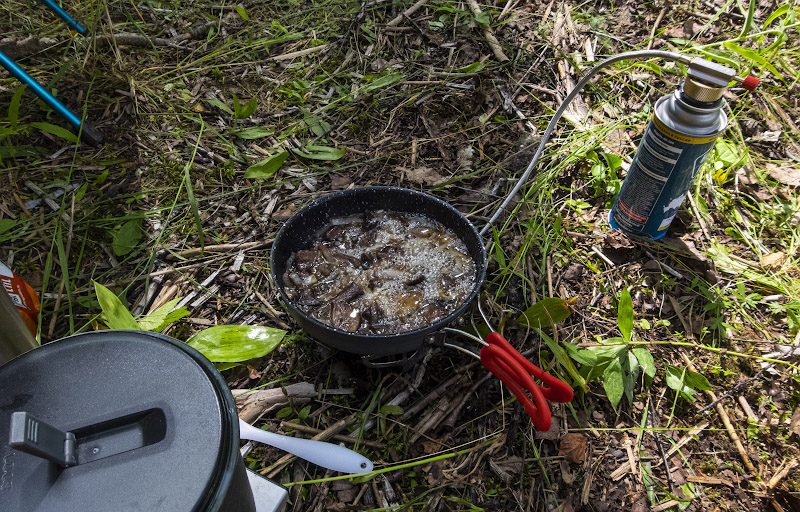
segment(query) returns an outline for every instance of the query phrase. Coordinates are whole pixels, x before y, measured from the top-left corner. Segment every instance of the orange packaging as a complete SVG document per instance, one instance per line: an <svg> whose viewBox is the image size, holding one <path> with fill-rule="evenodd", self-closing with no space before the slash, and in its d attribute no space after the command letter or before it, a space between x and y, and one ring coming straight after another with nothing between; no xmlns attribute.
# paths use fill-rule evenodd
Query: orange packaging
<svg viewBox="0 0 800 512"><path fill-rule="evenodd" d="M36 335L40 305L38 296L34 289L19 276L11 271L11 270L0 262L0 282L5 290L20 313L28 328L34 336Z"/></svg>

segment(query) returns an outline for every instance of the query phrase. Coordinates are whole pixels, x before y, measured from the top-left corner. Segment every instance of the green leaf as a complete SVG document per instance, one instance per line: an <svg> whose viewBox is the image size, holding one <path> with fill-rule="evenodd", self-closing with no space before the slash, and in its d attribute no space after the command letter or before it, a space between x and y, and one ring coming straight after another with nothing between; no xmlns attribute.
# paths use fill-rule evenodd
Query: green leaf
<svg viewBox="0 0 800 512"><path fill-rule="evenodd" d="M790 6L787 2L779 7L767 18L763 24L763 28L765 29L773 22L778 18L788 13L790 9Z"/></svg>
<svg viewBox="0 0 800 512"><path fill-rule="evenodd" d="M615 411L624 393L625 388L624 385L621 365L619 361L615 360L610 363L603 373L603 386L607 396L612 406Z"/></svg>
<svg viewBox="0 0 800 512"><path fill-rule="evenodd" d="M622 163L622 158L617 155L610 153L602 152L601 154L605 160L608 167L612 172L620 168Z"/></svg>
<svg viewBox="0 0 800 512"><path fill-rule="evenodd" d="M116 256L123 256L133 251L138 245L144 233L141 227L141 219L134 219L127 222L113 235L112 248Z"/></svg>
<svg viewBox="0 0 800 512"><path fill-rule="evenodd" d="M247 178L268 178L273 176L278 171L290 154L286 151L282 151L259 162L249 167L246 171L244 177Z"/></svg>
<svg viewBox="0 0 800 512"><path fill-rule="evenodd" d="M654 378L656 371L654 359L648 350L643 347L634 347L632 352L638 360L644 374L651 380Z"/></svg>
<svg viewBox="0 0 800 512"><path fill-rule="evenodd" d="M622 352L629 348L623 344L615 344L613 345L598 345L592 346L587 349L595 354L599 362L617 359L619 358ZM611 338L605 342L615 342L617 341L624 342L623 338Z"/></svg>
<svg viewBox="0 0 800 512"><path fill-rule="evenodd" d="M232 363L214 363L215 368L219 371L221 372L235 367L240 366L240 363L234 363L236 362Z"/></svg>
<svg viewBox="0 0 800 512"><path fill-rule="evenodd" d="M140 330L138 323L116 295L107 288L95 281L94 284L96 294L102 310L102 314L106 324L109 329L119 329Z"/></svg>
<svg viewBox="0 0 800 512"><path fill-rule="evenodd" d="M358 90L358 94L362 95L378 89L384 88L404 79L406 76L400 73L393 72L384 75Z"/></svg>
<svg viewBox="0 0 800 512"><path fill-rule="evenodd" d="M181 299L177 298L166 303L151 313L138 319L138 323L141 329L156 332L161 332L170 324L191 314L185 307L175 309Z"/></svg>
<svg viewBox="0 0 800 512"><path fill-rule="evenodd" d="M216 98L211 98L204 100L209 104L216 107L230 115L234 115L234 111L230 109L227 105L220 100Z"/></svg>
<svg viewBox="0 0 800 512"><path fill-rule="evenodd" d="M86 192L88 188L88 182L85 182L84 184L79 187L75 193L75 202L77 203L81 201L85 195Z"/></svg>
<svg viewBox="0 0 800 512"><path fill-rule="evenodd" d="M730 41L724 43L722 45L738 54L745 59L753 62L771 72L776 77L782 81L785 81L781 73L765 58L757 52L740 46Z"/></svg>
<svg viewBox="0 0 800 512"><path fill-rule="evenodd" d="M533 328L538 328L549 327L561 322L568 318L571 313L566 301L560 298L553 297L549 297L538 301L526 310L518 319L519 323L525 326Z"/></svg>
<svg viewBox="0 0 800 512"><path fill-rule="evenodd" d="M618 325L624 339L629 342L631 341L633 322L633 309L632 300L629 292L627 289L623 289L618 307Z"/></svg>
<svg viewBox="0 0 800 512"><path fill-rule="evenodd" d="M583 376L581 375L568 354L568 350L563 347L549 336L540 330L538 330L539 334L556 357L558 361L570 376L573 380L574 385L586 389L586 382ZM564 343L565 347L570 344Z"/></svg>
<svg viewBox="0 0 800 512"><path fill-rule="evenodd" d="M267 137L273 135L275 132L274 128L268 128L259 126L255 126L236 132L236 136L243 139L250 140L259 139Z"/></svg>
<svg viewBox="0 0 800 512"><path fill-rule="evenodd" d="M327 122L319 117L315 116L309 116L304 118L304 122L312 132L312 133L318 137L322 137L326 134L331 130L331 125Z"/></svg>
<svg viewBox="0 0 800 512"><path fill-rule="evenodd" d="M700 374L687 369L682 369L671 365L667 365L666 372L666 381L668 386L677 392L683 397L689 401L693 401L696 390L710 390L711 387L706 378Z"/></svg>
<svg viewBox="0 0 800 512"><path fill-rule="evenodd" d="M455 70L460 73L471 74L477 73L481 71L481 70L485 68L485 64L479 61L462 67Z"/></svg>
<svg viewBox="0 0 800 512"><path fill-rule="evenodd" d="M732 166L740 161L740 157L738 147L732 143L722 139L718 139L715 145L715 152L717 160L726 166Z"/></svg>
<svg viewBox="0 0 800 512"><path fill-rule="evenodd" d="M387 416L392 415L400 415L404 413L403 408L397 405L384 405L379 409L379 413Z"/></svg>
<svg viewBox="0 0 800 512"><path fill-rule="evenodd" d="M565 347L574 347L574 352L570 349L566 349L569 351L572 358L574 360L582 365L595 366L598 361L597 357L595 353L589 350L585 349L578 349L572 345L568 343L564 343Z"/></svg>
<svg viewBox="0 0 800 512"><path fill-rule="evenodd" d="M688 385L695 389L700 390L707 391L712 389L711 386L706 377L699 373L689 370L687 370L684 378L684 382Z"/></svg>
<svg viewBox="0 0 800 512"><path fill-rule="evenodd" d="M16 88L9 103L8 113L8 117L11 128L15 130L18 123L20 103L21 103L21 98L27 87L27 86L23 84Z"/></svg>
<svg viewBox="0 0 800 512"><path fill-rule="evenodd" d="M1 234L13 228L17 223L17 221L13 219L0 219L0 234Z"/></svg>
<svg viewBox="0 0 800 512"><path fill-rule="evenodd" d="M311 411L311 405L304 407L299 411L298 412L298 418L302 420L304 420L307 418Z"/></svg>
<svg viewBox="0 0 800 512"><path fill-rule="evenodd" d="M235 325L221 325L208 328L192 336L186 343L199 351L212 362L239 362L263 356L269 353L279 345L286 332L280 329L261 326Z"/></svg>
<svg viewBox="0 0 800 512"><path fill-rule="evenodd" d="M237 13L241 16L240 17L246 21L250 21L250 19L244 7L237 5L236 8Z"/></svg>
<svg viewBox="0 0 800 512"><path fill-rule="evenodd" d="M333 161L340 159L345 155L345 150L324 146L308 145L301 149L294 149L292 150L296 155L300 157L314 160Z"/></svg>
<svg viewBox="0 0 800 512"><path fill-rule="evenodd" d="M67 129L47 122L33 122L29 125L42 131L57 136L70 142L77 143L79 137Z"/></svg>
<svg viewBox="0 0 800 512"><path fill-rule="evenodd" d="M233 97L234 103L234 107L235 117L238 119L245 119L254 113L257 108L257 98L252 98L249 102L245 104L241 104L239 99L235 94Z"/></svg>

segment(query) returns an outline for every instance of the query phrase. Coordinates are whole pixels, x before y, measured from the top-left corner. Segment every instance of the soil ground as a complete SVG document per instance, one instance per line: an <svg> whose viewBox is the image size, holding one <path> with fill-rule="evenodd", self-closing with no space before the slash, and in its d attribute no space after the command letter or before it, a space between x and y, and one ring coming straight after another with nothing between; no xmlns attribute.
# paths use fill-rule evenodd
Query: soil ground
<svg viewBox="0 0 800 512"><path fill-rule="evenodd" d="M797 466L800 431L798 254L800 209L795 7L788 4L688 2L501 2L298 0L232 3L104 0L64 1L64 7L90 29L87 38L73 34L40 4L6 0L0 11L0 48L107 137L100 147L70 143L56 127L65 122L6 73L0 74L0 257L42 294L41 342L105 326L92 281L112 289L136 316L193 293L188 315L164 331L182 341L211 326L230 324L269 326L287 331L278 349L222 371L232 390L285 388L286 398L248 406L247 419L275 431L342 442L374 460L378 473L364 479L335 479L333 474L260 445L246 457L247 466L289 487L291 511L401 510L460 511L739 511L800 510L800 471ZM331 349L309 338L281 305L268 267L271 243L282 224L311 200L348 187L391 185L425 191L457 207L480 229L527 168L555 109L592 64L617 53L650 48L717 58L763 77L762 87L752 94L735 86L725 93L728 128L664 240L642 244L609 229L606 216L657 99L676 90L686 67L656 59L620 62L601 71L567 110L528 181L487 236L489 260L482 301L492 324L532 361L575 385L572 404L551 404L554 426L546 432L537 431L512 393L470 356L442 345L442 335L429 338L412 361L383 368L366 367L361 357ZM570 316L541 331L519 322L521 313L545 298L560 298ZM625 369L586 359L604 340L623 350ZM457 323L467 330L478 312L469 311ZM446 339L477 349L477 343L448 334ZM608 398L630 384L615 408ZM623 289L630 293L632 313L626 311ZM297 383L310 383L313 393L298 391Z"/></svg>

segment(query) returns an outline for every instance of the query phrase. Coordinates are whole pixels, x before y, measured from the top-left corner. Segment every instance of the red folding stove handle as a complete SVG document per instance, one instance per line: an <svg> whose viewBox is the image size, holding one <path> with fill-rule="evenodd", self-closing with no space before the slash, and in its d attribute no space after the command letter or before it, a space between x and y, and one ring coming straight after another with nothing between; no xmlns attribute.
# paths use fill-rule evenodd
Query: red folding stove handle
<svg viewBox="0 0 800 512"><path fill-rule="evenodd" d="M571 387L559 379L543 371L520 354L503 336L496 332L491 332L486 339L487 345L482 348L480 354L481 362L489 371L500 379L512 392L522 404L537 430L548 431L551 426L551 412L545 399L562 403L570 402L573 398L573 391ZM549 386L545 388L539 385L534 381L533 376Z"/></svg>

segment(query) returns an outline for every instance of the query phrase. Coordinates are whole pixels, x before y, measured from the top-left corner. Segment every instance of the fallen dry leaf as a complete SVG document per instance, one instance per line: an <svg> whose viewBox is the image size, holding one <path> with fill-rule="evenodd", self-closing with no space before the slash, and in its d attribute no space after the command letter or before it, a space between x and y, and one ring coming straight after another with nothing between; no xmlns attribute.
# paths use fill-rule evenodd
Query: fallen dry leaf
<svg viewBox="0 0 800 512"><path fill-rule="evenodd" d="M582 434L576 433L571 433L565 435L560 444L559 449L559 456L563 456L567 461L579 464L583 463L586 458L586 451L588 443L587 437Z"/></svg>
<svg viewBox="0 0 800 512"><path fill-rule="evenodd" d="M800 436L800 405L794 411L790 421L790 426L789 428L790 432Z"/></svg>
<svg viewBox="0 0 800 512"><path fill-rule="evenodd" d="M789 186L800 186L800 169L787 163L776 164L772 163L767 163L765 167L768 175L774 179Z"/></svg>
<svg viewBox="0 0 800 512"><path fill-rule="evenodd" d="M445 181L446 179L444 178L433 169L428 167L419 167L415 169L405 169L405 178L409 181L420 184L429 185L436 185Z"/></svg>
<svg viewBox="0 0 800 512"><path fill-rule="evenodd" d="M782 252L776 252L761 256L761 266L765 268L772 269L780 267L786 260L786 254Z"/></svg>

